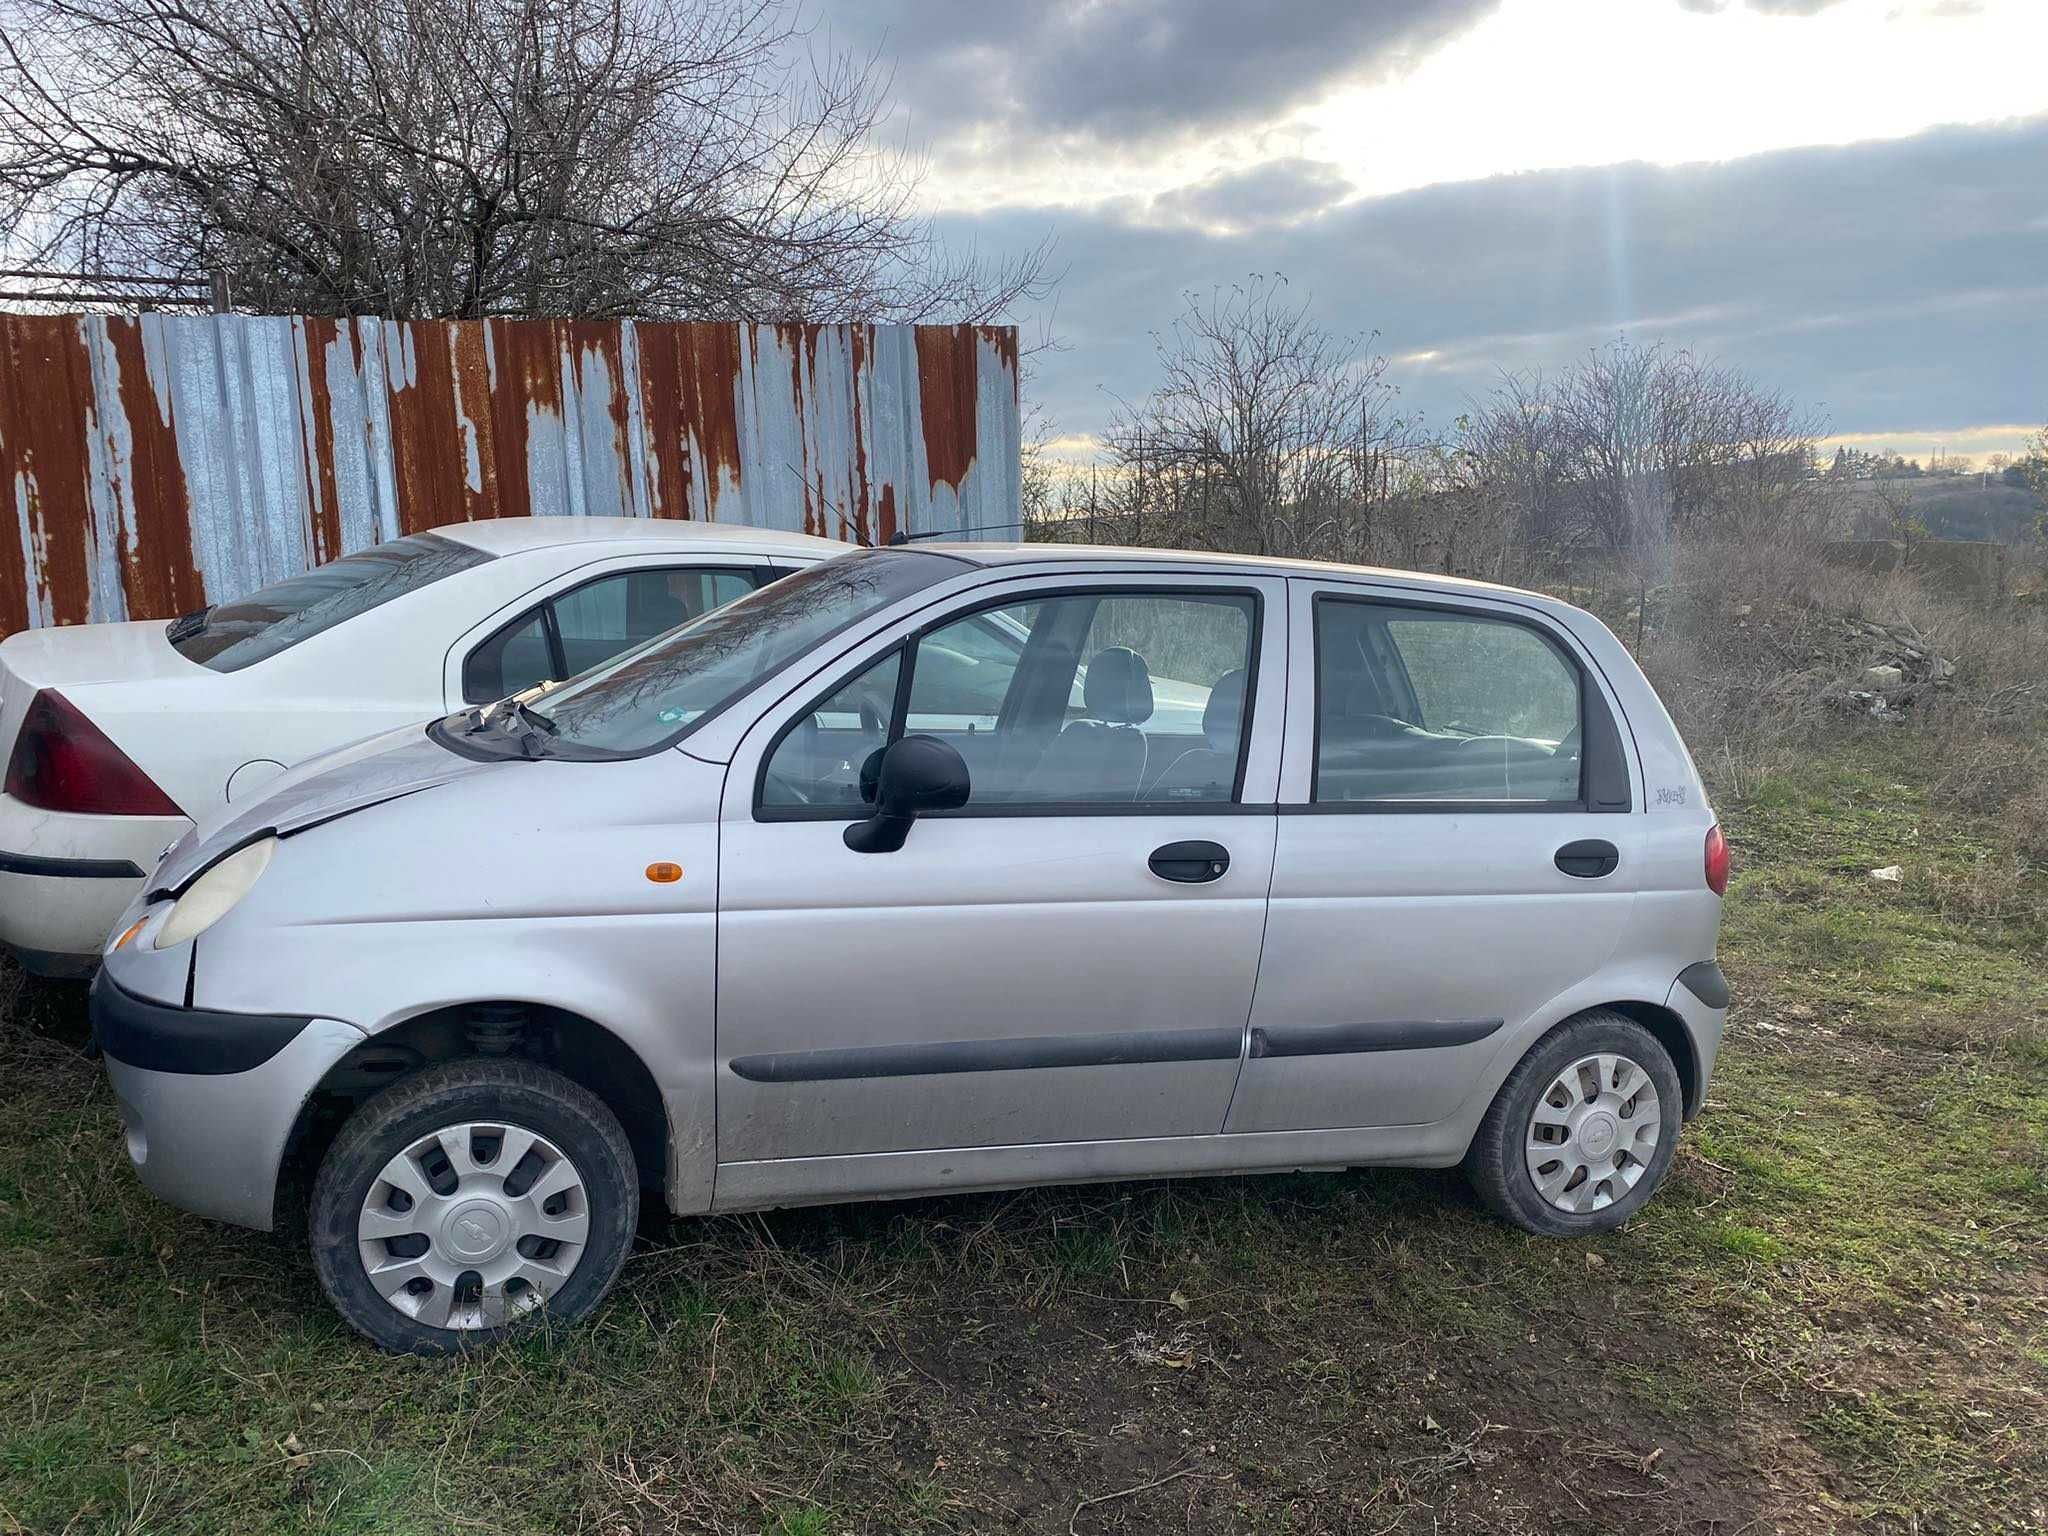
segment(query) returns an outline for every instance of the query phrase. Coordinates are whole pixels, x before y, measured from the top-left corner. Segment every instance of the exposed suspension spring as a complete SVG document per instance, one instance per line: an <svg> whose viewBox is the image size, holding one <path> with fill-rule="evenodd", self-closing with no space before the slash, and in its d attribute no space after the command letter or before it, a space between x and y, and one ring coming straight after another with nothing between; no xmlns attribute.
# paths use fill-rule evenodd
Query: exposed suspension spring
<svg viewBox="0 0 2048 1536"><path fill-rule="evenodd" d="M465 1028L470 1047L478 1054L488 1056L503 1056L511 1054L518 1048L523 1038L527 1021L522 1005L505 1003L474 1004L468 1011Z"/></svg>

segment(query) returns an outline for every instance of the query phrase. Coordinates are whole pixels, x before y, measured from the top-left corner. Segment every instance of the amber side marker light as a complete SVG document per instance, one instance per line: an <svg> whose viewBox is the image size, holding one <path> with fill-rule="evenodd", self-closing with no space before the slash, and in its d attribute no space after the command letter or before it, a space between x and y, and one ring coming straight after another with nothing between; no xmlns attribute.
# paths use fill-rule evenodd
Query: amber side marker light
<svg viewBox="0 0 2048 1536"><path fill-rule="evenodd" d="M119 937L112 946L112 950L119 950L128 945L137 935L148 920L146 915L135 920Z"/></svg>
<svg viewBox="0 0 2048 1536"><path fill-rule="evenodd" d="M649 881L662 884L679 882L683 877L683 870L680 865L672 862L655 862L646 866L645 875Z"/></svg>

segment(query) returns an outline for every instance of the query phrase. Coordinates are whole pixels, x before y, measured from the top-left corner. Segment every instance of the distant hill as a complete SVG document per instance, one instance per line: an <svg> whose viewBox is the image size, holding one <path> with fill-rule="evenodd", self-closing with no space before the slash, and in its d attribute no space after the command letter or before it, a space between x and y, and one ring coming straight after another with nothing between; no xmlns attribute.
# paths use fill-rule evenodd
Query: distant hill
<svg viewBox="0 0 2048 1536"><path fill-rule="evenodd" d="M1990 476L1964 475L1857 482L1852 489L1851 521L1864 526L1863 531L1880 534L1887 515L1880 495L1907 496L1913 512L1932 538L1984 540L2018 544L2034 538L2044 503L2033 493Z"/></svg>

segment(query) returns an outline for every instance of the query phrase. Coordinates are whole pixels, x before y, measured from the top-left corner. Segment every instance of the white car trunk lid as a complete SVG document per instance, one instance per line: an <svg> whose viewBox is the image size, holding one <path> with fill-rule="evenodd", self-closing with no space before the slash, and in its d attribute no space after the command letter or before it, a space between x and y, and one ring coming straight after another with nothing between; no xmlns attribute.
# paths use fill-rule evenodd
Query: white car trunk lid
<svg viewBox="0 0 2048 1536"><path fill-rule="evenodd" d="M209 676L206 669L180 655L166 637L165 621L148 621L47 627L17 632L0 643L0 760L11 751L29 703L40 689L53 686L90 718L93 684L171 681Z"/></svg>

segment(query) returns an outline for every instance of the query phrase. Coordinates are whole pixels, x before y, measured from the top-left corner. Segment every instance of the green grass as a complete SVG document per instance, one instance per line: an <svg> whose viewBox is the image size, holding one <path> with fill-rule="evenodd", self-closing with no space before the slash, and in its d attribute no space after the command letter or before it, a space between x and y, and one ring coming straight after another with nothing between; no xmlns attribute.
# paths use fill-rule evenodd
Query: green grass
<svg viewBox="0 0 2048 1536"><path fill-rule="evenodd" d="M1815 761L1724 808L1737 856L1722 953L1739 1001L1704 1117L1686 1129L1667 1187L1627 1230L1587 1244L1526 1239L1483 1216L1450 1173L1374 1172L1101 1187L790 1213L655 1227L592 1323L439 1364L381 1358L333 1320L301 1256L279 1242L186 1219L142 1195L69 993L22 985L0 1036L0 1532L821 1532L1147 1530L2038 1530L2048 1481L2048 966L2043 876L2007 858L1998 825L1934 812L1907 749L1879 735L1852 759ZM1886 886L1867 871L1896 862L1907 878Z"/></svg>

